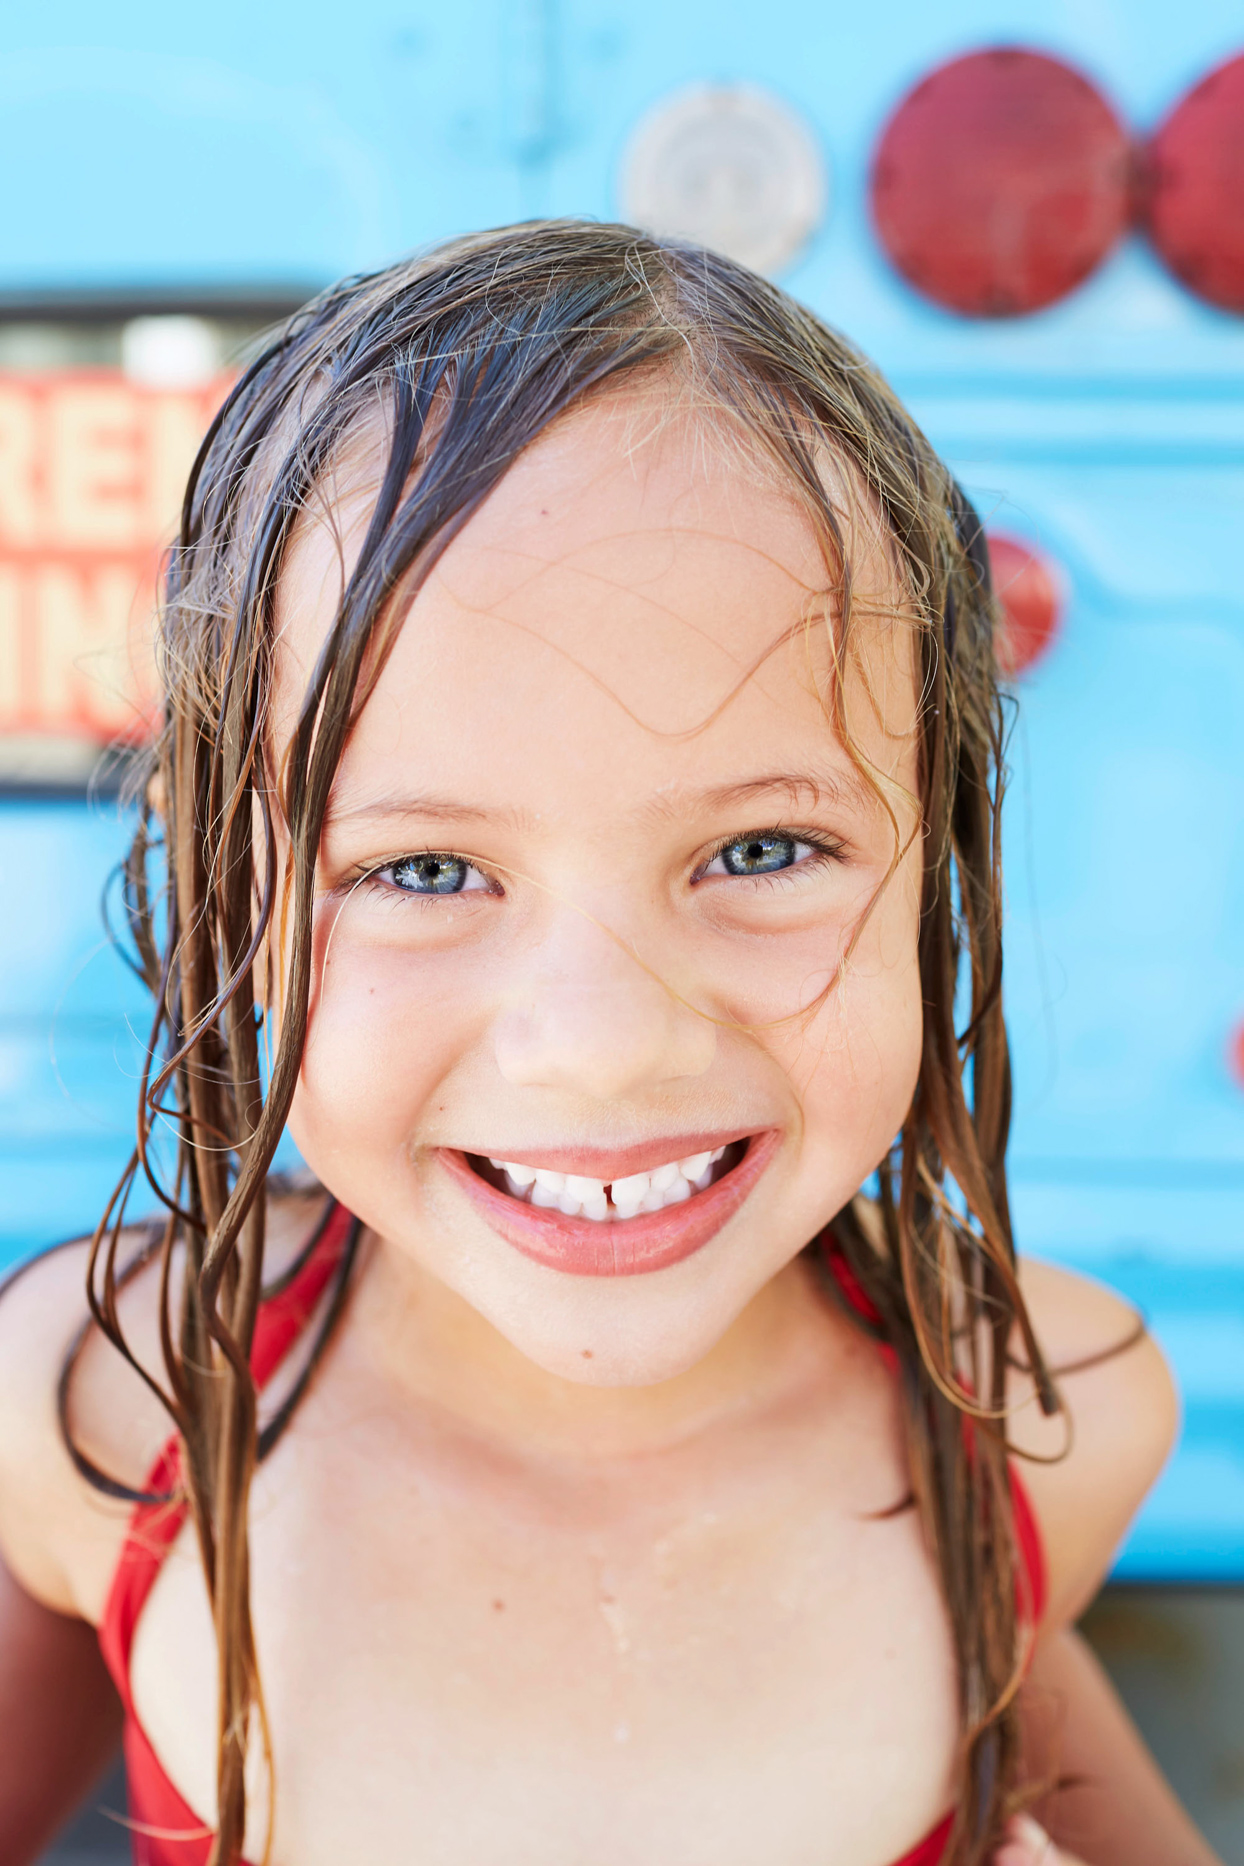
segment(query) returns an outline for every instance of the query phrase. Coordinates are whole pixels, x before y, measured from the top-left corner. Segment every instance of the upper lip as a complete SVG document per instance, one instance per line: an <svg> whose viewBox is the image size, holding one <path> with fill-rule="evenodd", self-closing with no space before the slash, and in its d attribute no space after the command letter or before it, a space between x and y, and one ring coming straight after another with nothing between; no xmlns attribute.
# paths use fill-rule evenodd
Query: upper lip
<svg viewBox="0 0 1244 1866"><path fill-rule="evenodd" d="M744 1140L764 1131L763 1126L692 1132L636 1142L620 1149L554 1144L547 1146L521 1146L515 1149L467 1148L461 1151L492 1160L591 1178L607 1183Z"/></svg>

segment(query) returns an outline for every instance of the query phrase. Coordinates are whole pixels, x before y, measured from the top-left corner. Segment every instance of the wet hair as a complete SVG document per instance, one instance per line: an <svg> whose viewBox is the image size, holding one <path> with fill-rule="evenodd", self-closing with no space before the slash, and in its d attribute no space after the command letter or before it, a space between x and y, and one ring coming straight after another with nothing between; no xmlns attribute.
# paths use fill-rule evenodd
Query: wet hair
<svg viewBox="0 0 1244 1866"><path fill-rule="evenodd" d="M971 1866L987 1857L1016 1801L1019 1767L1017 1692L1034 1627L1013 1531L1004 1390L1010 1352L1018 1341L1046 1412L1058 1407L1017 1286L1005 1171L1011 1079L1003 1018L999 833L1004 734L987 557L978 521L950 474L874 368L853 347L774 285L722 256L619 226L555 220L455 240L407 263L331 287L289 320L244 372L213 422L192 472L164 583L159 652L165 707L126 878L130 926L156 1009L134 1162L94 1240L89 1281L93 1317L126 1354L117 1312L122 1211L131 1178L146 1170L168 1209L159 1241L164 1378L156 1384L176 1426L215 1620L220 1680L216 1866L239 1859L245 1828L244 1758L256 1717L264 1725L248 1597L248 1490L261 1443L248 1356L263 1281L265 1182L292 1100L307 1028L316 863L327 803L350 727L415 590L525 448L586 398L644 380L667 382L736 433L794 490L822 536L834 599L829 632L840 671L848 665L858 616L840 481L853 488L887 534L906 623L917 631L923 1051L913 1103L877 1181L875 1205L855 1201L832 1223L832 1238L899 1366L914 1499L941 1579L957 1661L961 1734L959 1795L948 1861ZM295 529L359 434L370 434L382 460L373 511L280 763L269 736L276 585ZM266 981L258 973L267 936L285 955L276 1054L261 1068ZM150 1144L157 1118L177 1129L177 1167L163 1180ZM849 746L840 679L827 705ZM289 850L278 862L277 815Z"/></svg>

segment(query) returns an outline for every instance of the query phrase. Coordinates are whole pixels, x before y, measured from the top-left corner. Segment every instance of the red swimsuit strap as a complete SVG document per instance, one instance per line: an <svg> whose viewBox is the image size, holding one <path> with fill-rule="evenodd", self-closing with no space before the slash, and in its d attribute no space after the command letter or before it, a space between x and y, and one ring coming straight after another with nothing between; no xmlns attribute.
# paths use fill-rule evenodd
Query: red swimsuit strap
<svg viewBox="0 0 1244 1866"><path fill-rule="evenodd" d="M182 1483L181 1442L175 1434L164 1446L147 1477L145 1488L161 1501L141 1501L134 1509L99 1627L100 1648L128 1713L131 1709L128 1662L139 1617L166 1558L188 1518L190 1505ZM265 1386L306 1327L349 1246L354 1220L347 1208L334 1203L295 1274L263 1301L256 1319L251 1358L252 1373L259 1388Z"/></svg>
<svg viewBox="0 0 1244 1866"><path fill-rule="evenodd" d="M132 1711L129 1687L129 1657L138 1618L166 1557L187 1519L189 1504L181 1490L180 1443L175 1437L166 1445L148 1478L148 1489L169 1496L169 1501L139 1504L135 1510L100 1628L100 1642L127 1711L126 1753L133 1815L136 1855L151 1866L206 1866L211 1837L174 1789ZM335 1206L295 1276L264 1302L256 1326L251 1365L258 1385L264 1386L302 1332L347 1249L354 1220L344 1208ZM1011 1474L1015 1535L1028 1585L1022 1606L1024 1617L1038 1620L1044 1600L1044 1566L1038 1528L1028 1498L1015 1474ZM940 1866L953 1824L950 1813L894 1866ZM876 1322L876 1314L841 1253L830 1249L825 1257L846 1300L863 1318ZM889 1365L896 1361L892 1348L878 1344Z"/></svg>

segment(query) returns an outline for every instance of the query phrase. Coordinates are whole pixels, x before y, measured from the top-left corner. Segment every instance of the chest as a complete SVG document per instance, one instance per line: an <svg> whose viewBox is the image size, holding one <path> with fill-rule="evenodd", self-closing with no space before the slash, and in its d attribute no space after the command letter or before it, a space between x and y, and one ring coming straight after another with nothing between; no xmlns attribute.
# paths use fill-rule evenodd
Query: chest
<svg viewBox="0 0 1244 1866"><path fill-rule="evenodd" d="M276 1751L276 1866L336 1866L349 1856L435 1866L666 1866L756 1866L889 1866L945 1811L957 1733L953 1664L942 1604L913 1511L882 1517L902 1473L881 1471L875 1486L847 1479L814 1433L774 1463L676 1458L589 1477L572 1470L470 1469L439 1444L303 1435L259 1483L252 1512L253 1596L260 1664ZM196 1810L212 1808L214 1650L193 1544L184 1536L147 1602L131 1671L137 1711L172 1780Z"/></svg>

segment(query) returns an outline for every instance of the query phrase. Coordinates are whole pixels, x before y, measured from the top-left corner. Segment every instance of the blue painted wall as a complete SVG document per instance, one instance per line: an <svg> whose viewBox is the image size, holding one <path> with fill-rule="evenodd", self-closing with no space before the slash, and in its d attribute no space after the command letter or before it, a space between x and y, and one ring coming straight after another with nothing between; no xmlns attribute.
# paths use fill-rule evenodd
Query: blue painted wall
<svg viewBox="0 0 1244 1866"><path fill-rule="evenodd" d="M1244 20L1233 0L1118 0L868 8L738 0L476 0L452 9L419 0L214 5L209 13L126 0L106 16L80 3L0 20L0 170L12 179L0 215L0 288L314 284L447 233L540 212L616 213L615 178L625 138L644 108L684 82L746 80L767 85L800 111L822 141L834 180L829 220L786 283L866 346L889 373L994 525L1038 541L1066 570L1070 601L1061 641L1024 686L1008 835L1009 1009L1016 1050L1015 1206L1022 1245L1101 1274L1145 1303L1179 1367L1189 1405L1185 1441L1123 1557L1123 1573L1244 1578L1244 1096L1225 1063L1226 1037L1244 1008L1244 589L1237 569L1244 488L1244 325L1182 293L1138 240L1125 243L1084 289L1037 316L986 326L935 311L895 279L868 229L863 178L875 133L907 86L941 59L1002 39L1053 51L1086 69L1134 128L1149 127L1210 64L1244 47ZM0 805L0 1165L5 1191L0 1232L9 1255L88 1222L125 1148L143 1002L99 940L93 905L122 836L115 819L77 804Z"/></svg>

